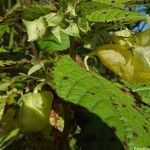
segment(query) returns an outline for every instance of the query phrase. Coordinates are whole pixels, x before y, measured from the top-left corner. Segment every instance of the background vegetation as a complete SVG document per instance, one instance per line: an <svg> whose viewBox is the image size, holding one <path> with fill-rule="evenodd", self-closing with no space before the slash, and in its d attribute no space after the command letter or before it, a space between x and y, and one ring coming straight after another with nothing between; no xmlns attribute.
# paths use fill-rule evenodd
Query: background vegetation
<svg viewBox="0 0 150 150"><path fill-rule="evenodd" d="M1 123L0 134L0 149L15 150L25 150L23 149L36 150L58 149L65 150L112 150L116 150L142 148L150 148L150 118L150 46L150 30L147 25L150 23L149 13L150 0L144 0L73 0L0 0L0 119Z"/></svg>

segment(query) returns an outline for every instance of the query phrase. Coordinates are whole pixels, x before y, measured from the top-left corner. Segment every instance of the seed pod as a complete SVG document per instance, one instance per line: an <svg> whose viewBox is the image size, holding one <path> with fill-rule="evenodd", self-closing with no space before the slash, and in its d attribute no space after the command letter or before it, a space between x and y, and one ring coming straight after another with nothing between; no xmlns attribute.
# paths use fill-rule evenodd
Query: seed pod
<svg viewBox="0 0 150 150"><path fill-rule="evenodd" d="M41 18L31 21L23 20L23 22L25 25L27 29L28 37L28 41L34 41L40 39L45 35L46 31L47 28L46 23L43 17L39 17Z"/></svg>
<svg viewBox="0 0 150 150"><path fill-rule="evenodd" d="M150 46L150 29L148 29L144 31L136 34L136 41L137 45L143 47Z"/></svg>
<svg viewBox="0 0 150 150"><path fill-rule="evenodd" d="M52 94L49 92L41 92L39 93L29 93L21 97L22 105L19 115L20 115L21 131L24 132L32 133L33 132L39 132L43 130L49 125L50 125L49 119L51 106L52 104Z"/></svg>
<svg viewBox="0 0 150 150"><path fill-rule="evenodd" d="M146 83L150 83L150 48L148 47L136 47L132 50L129 49L122 45L112 44L107 44L109 45L105 45L97 49L96 52L97 56L99 57L101 61L104 65L122 78L126 80L131 82Z"/></svg>

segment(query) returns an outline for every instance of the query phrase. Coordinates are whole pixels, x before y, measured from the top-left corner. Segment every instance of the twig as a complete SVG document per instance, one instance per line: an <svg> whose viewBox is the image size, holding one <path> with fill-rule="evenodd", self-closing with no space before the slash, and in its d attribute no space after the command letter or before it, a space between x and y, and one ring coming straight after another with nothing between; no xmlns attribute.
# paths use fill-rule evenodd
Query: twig
<svg viewBox="0 0 150 150"><path fill-rule="evenodd" d="M36 48L35 43L31 42L31 46L32 52L35 57L38 63L39 61L40 63L40 60L37 49Z"/></svg>
<svg viewBox="0 0 150 150"><path fill-rule="evenodd" d="M70 57L75 60L76 53L75 52L75 42L74 38L70 36Z"/></svg>
<svg viewBox="0 0 150 150"><path fill-rule="evenodd" d="M58 147L58 150L62 149L60 150L66 150L67 148L68 137L71 130L72 124L72 120L71 122L72 118L72 114L71 111L70 104L65 103L63 106L64 110L64 120L65 124L64 122L64 128L63 132L61 136L60 143Z"/></svg>

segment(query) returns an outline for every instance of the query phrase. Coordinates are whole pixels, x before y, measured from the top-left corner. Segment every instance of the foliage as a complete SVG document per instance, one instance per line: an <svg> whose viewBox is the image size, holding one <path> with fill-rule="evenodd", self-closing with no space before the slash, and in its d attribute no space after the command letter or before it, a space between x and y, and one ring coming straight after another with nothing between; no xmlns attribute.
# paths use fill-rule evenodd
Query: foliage
<svg viewBox="0 0 150 150"><path fill-rule="evenodd" d="M142 123L145 123L148 127L149 119L145 116L148 116L145 111L137 107L134 102L134 99L120 90L114 86L112 86L112 83L106 80L102 77L86 71L82 68L76 64L68 57L62 57L57 63L53 72L54 86L59 96L68 101L85 107L91 112L92 112L99 116L105 122L111 127L114 128L117 135L122 142L127 141L127 147L140 147L144 146L148 147L149 143L149 135L145 129L143 128ZM139 111L143 111L142 115ZM137 133L140 129L140 134ZM141 139L146 139L142 142ZM135 119L137 121L132 121Z"/></svg>
<svg viewBox="0 0 150 150"><path fill-rule="evenodd" d="M137 5L143 5L149 8L149 1L129 0L120 0L116 1L108 0L61 0L57 1L47 0L24 0L6 1L0 0L0 10L1 14L0 19L0 118L1 122L0 149L16 149L16 142L20 149L61 149L67 150L84 149L88 150L113 149L123 149L150 148L150 143L149 126L150 122L149 118L150 96L150 47L149 43L150 39L149 35L150 29L139 33L133 33L132 28L141 21L150 22L150 16L134 11Z"/></svg>

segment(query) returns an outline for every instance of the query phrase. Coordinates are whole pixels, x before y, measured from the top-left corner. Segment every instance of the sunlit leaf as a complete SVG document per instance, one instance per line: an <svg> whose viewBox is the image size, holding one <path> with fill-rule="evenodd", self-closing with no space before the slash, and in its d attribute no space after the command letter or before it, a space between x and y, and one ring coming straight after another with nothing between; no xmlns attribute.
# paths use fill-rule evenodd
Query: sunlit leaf
<svg viewBox="0 0 150 150"><path fill-rule="evenodd" d="M61 98L66 101L84 107L102 119L102 121L106 123L110 128L115 128L115 133L125 147L127 146L129 150L135 147L149 147L149 140L150 136L148 131L149 127L150 119L148 118L149 112L146 107L143 109L135 105L133 98L123 92L118 88L113 85L113 84L102 77L95 74L87 71L74 62L70 57L64 56L58 60L54 68L53 74L53 83L57 93ZM108 141L103 141L102 144L109 143L109 138ZM117 149L116 147L110 148ZM101 130L102 134L104 132Z"/></svg>
<svg viewBox="0 0 150 150"><path fill-rule="evenodd" d="M2 96L0 96L0 121L1 121L4 110L6 102L6 98Z"/></svg>
<svg viewBox="0 0 150 150"><path fill-rule="evenodd" d="M7 89L12 83L11 81L6 81L8 82L5 82L1 84L0 85L0 91L6 91Z"/></svg>
<svg viewBox="0 0 150 150"><path fill-rule="evenodd" d="M111 5L111 6L124 8L124 7L129 5L131 4L142 3L140 4L144 3L144 1L146 2L146 0L144 0L140 1L142 0L93 0L91 1L96 1L104 4Z"/></svg>
<svg viewBox="0 0 150 150"><path fill-rule="evenodd" d="M29 72L28 70L28 75L30 76L32 74L43 67L44 67L44 64L41 62L37 64L30 68Z"/></svg>
<svg viewBox="0 0 150 150"><path fill-rule="evenodd" d="M140 20L146 20L146 16L143 15L136 12L132 12L127 10L125 10L110 6L111 5L106 5L102 3L98 2L91 2L87 3L81 3L77 8L77 13L80 17L84 17L88 19L91 22L97 22L106 23L113 22L117 22L117 24L127 23L130 24L134 22L136 22Z"/></svg>

